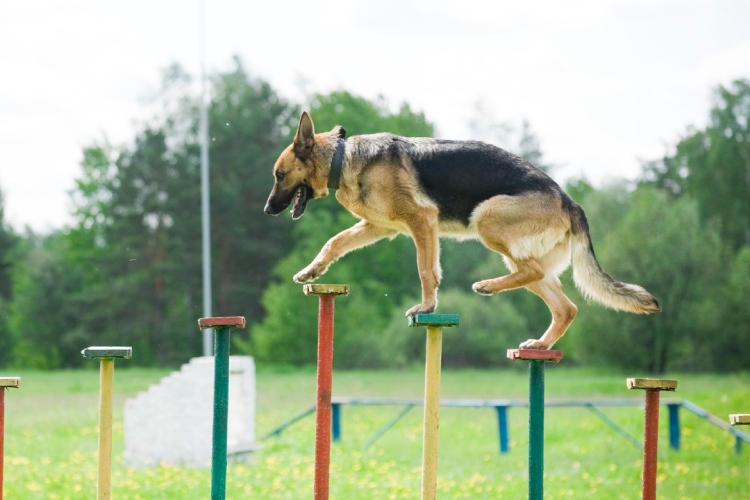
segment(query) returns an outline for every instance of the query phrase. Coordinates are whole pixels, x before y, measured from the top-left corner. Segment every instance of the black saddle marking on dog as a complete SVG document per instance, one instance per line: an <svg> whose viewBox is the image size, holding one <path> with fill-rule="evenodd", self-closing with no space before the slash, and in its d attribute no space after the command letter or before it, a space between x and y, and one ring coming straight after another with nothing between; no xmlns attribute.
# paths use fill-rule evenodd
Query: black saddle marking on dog
<svg viewBox="0 0 750 500"><path fill-rule="evenodd" d="M456 221L468 226L472 211L484 201L498 195L507 195L512 196L530 192L553 191L565 194L546 173L521 158L495 146L476 141L460 141L438 140L434 150L424 153L410 154L412 162L417 172L418 178L427 195L437 204L441 220Z"/></svg>

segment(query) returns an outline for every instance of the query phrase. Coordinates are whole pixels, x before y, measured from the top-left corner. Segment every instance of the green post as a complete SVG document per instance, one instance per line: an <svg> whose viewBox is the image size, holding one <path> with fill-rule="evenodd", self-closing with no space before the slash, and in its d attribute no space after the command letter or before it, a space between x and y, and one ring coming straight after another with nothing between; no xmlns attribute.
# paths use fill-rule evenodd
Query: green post
<svg viewBox="0 0 750 500"><path fill-rule="evenodd" d="M113 407L114 359L119 358L129 359L132 355L132 347L103 346L86 347L82 352L84 358L100 359L99 434L98 451L97 500L109 500L111 496L111 465L112 443Z"/></svg>
<svg viewBox="0 0 750 500"><path fill-rule="evenodd" d="M529 388L529 499L543 499L544 446L544 396L545 392L544 361L532 360L529 364L530 383Z"/></svg>
<svg viewBox="0 0 750 500"><path fill-rule="evenodd" d="M559 362L563 356L562 351L550 350L518 349L509 349L507 353L508 358L514 360L526 360L530 362L529 381L529 475L528 496L529 500L542 500L544 488L544 425L545 393L544 362L549 361Z"/></svg>
<svg viewBox="0 0 750 500"><path fill-rule="evenodd" d="M198 321L201 329L213 328L215 340L214 349L214 407L212 441L211 500L224 500L226 496L227 446L228 411L229 375L230 328L244 328L246 323L244 317L219 317L215 318L203 318Z"/></svg>

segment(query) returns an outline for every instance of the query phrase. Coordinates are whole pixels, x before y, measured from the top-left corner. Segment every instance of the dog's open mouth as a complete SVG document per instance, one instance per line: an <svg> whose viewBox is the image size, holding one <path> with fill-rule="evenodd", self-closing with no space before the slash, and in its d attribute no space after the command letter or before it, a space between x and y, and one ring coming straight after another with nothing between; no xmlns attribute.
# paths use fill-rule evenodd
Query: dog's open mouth
<svg viewBox="0 0 750 500"><path fill-rule="evenodd" d="M295 220L302 216L305 210L307 203L311 197L312 193L312 189L306 184L301 184L297 189L294 196L293 201L292 216L294 220Z"/></svg>

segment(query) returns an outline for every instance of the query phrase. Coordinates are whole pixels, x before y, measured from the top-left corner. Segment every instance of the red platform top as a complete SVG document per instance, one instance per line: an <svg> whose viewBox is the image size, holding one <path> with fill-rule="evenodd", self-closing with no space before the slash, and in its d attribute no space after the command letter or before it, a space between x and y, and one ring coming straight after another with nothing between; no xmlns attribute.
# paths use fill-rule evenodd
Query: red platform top
<svg viewBox="0 0 750 500"><path fill-rule="evenodd" d="M198 320L199 327L202 329L218 327L224 327L245 328L246 324L245 318L240 316L232 316L228 317L222 317L202 318Z"/></svg>
<svg viewBox="0 0 750 500"><path fill-rule="evenodd" d="M526 349L507 349L507 357L512 360L536 360L560 362L563 357L563 352L559 350Z"/></svg>

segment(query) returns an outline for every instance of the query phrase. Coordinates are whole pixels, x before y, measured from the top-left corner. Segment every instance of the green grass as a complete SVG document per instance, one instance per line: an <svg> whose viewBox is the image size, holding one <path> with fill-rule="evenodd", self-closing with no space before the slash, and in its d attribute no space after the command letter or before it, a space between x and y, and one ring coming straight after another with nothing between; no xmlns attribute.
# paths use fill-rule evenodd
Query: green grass
<svg viewBox="0 0 750 500"><path fill-rule="evenodd" d="M95 497L96 473L98 374L94 371L22 372L22 389L9 391L6 397L5 499L78 499ZM546 415L545 498L639 499L642 453L585 409L548 409ZM442 408L440 430L439 497L445 499L517 499L526 497L528 411L519 407L509 410L511 452L499 455L495 410ZM362 448L372 434L400 411L394 407L347 407L343 409L343 440L332 447L331 499L419 499L421 451L421 408L416 408L366 451ZM733 452L734 437L683 410L682 450L674 451L668 447L666 410L661 415L658 491L660 499L748 499L750 445L738 456ZM312 497L314 418L308 417L276 437L265 441L252 466L229 465L227 499L299 499ZM166 466L145 470L126 469L122 460L122 409L124 400L167 374L164 370L116 369L115 432L113 499L208 499L209 471ZM313 404L316 378L311 370L281 372L262 371L257 375L258 391L257 436L261 436ZM677 397L688 399L726 421L728 413L750 411L750 374L728 376L668 374L679 381ZM490 371L447 371L443 373L442 396L453 398L526 398L528 379L523 369ZM337 372L334 377L334 395L412 398L422 398L423 376L421 370L375 372ZM643 397L626 389L624 374L549 366L547 372L547 397ZM642 437L643 411L638 407L601 409L635 437Z"/></svg>

